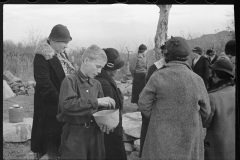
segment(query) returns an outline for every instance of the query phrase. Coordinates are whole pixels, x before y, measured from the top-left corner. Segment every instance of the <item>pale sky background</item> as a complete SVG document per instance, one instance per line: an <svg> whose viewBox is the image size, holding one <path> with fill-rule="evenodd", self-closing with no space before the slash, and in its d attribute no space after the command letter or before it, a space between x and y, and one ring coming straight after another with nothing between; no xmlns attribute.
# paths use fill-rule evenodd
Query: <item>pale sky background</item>
<svg viewBox="0 0 240 160"><path fill-rule="evenodd" d="M112 47L119 50L121 46L128 47L129 50L135 50L139 45L143 43L151 47L154 43L154 37L156 33L159 16L159 8L155 5L128 5L124 4L104 5L14 5L6 4L3 9L3 40L11 40L17 43L23 40L26 36L27 31L32 29L40 32L43 37L48 37L52 28L57 24L63 24L68 28L73 39L69 44L69 48L78 47L88 47L93 44L95 44L102 48ZM168 29L168 37L173 36L182 36L181 32L195 34L213 34L217 28L220 31L225 30L230 20L234 18L226 15L233 15L234 11L234 5L172 5L169 16Z"/></svg>

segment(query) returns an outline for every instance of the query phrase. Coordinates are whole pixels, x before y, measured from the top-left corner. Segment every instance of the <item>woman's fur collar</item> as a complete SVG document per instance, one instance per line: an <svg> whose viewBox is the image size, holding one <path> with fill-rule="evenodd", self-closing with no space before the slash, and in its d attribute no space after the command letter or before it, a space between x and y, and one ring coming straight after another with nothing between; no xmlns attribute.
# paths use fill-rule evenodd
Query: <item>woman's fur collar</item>
<svg viewBox="0 0 240 160"><path fill-rule="evenodd" d="M47 60L51 59L54 55L55 53L53 49L47 42L48 39L46 38L42 40L38 43L38 44L35 51L36 54L40 54L44 56L46 60Z"/></svg>

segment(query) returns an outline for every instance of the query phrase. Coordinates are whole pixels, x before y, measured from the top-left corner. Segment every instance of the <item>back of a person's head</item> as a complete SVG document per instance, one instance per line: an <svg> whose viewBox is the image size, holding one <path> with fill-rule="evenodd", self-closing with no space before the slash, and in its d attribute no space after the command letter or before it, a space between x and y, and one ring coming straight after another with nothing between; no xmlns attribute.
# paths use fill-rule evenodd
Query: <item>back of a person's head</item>
<svg viewBox="0 0 240 160"><path fill-rule="evenodd" d="M91 61L99 60L103 60L103 61L107 62L107 57L105 53L101 48L96 45L92 45L86 49L82 56L82 61L83 61L87 58Z"/></svg>
<svg viewBox="0 0 240 160"><path fill-rule="evenodd" d="M227 42L225 46L225 51L226 55L236 56L236 49L235 51L236 47L236 43L235 40L231 40Z"/></svg>

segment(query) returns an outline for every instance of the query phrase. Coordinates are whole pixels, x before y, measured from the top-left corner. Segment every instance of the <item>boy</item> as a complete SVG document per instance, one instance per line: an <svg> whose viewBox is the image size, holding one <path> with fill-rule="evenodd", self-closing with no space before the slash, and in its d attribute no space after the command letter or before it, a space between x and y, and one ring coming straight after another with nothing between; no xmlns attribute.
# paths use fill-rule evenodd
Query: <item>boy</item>
<svg viewBox="0 0 240 160"><path fill-rule="evenodd" d="M97 125L92 115L94 113L100 109L107 109L115 107L115 102L112 98L108 97L103 97L103 93L101 85L102 84L93 78L100 73L102 68L106 65L107 59L105 52L96 45L92 45L85 51L82 57L82 64L77 72L66 77L63 81L61 85L59 100L59 113L56 118L61 122L66 122L62 132L61 145L60 149L61 159L101 159L105 159L104 141L103 137L105 135Z"/></svg>

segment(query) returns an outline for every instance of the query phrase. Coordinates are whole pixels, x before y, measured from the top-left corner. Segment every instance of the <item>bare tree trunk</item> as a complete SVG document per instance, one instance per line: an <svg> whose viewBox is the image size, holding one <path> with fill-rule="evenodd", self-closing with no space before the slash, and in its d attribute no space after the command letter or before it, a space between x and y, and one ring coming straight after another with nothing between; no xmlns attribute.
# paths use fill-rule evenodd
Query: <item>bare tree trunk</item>
<svg viewBox="0 0 240 160"><path fill-rule="evenodd" d="M157 5L160 9L160 14L158 23L157 30L155 38L155 49L154 47L155 56L156 60L159 60L162 56L160 47L162 46L160 45L163 45L167 38L168 24L168 20L169 12L172 6L173 5Z"/></svg>

